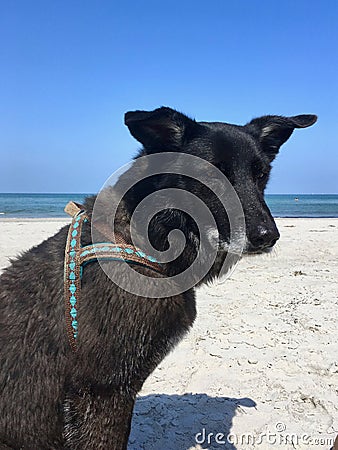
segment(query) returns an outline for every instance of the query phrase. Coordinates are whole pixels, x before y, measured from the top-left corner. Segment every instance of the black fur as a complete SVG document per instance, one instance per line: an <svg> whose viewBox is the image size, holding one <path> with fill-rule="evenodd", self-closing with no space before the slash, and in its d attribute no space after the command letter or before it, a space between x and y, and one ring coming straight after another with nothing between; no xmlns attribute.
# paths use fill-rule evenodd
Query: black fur
<svg viewBox="0 0 338 450"><path fill-rule="evenodd" d="M85 267L82 285L82 297L80 309L81 324L76 355L71 352L65 330L63 294L63 262L67 231L65 226L55 235L16 259L2 274L0 289L1 313L0 388L1 392L0 449L126 449L135 397L146 379L164 357L190 328L196 315L194 290L191 289L178 296L159 299L137 297L122 290L110 281L97 263ZM151 112L139 111L126 113L125 122L131 133L143 146L139 156L166 151L177 152L177 165L182 152L200 156L215 165L227 176L240 198L245 215L247 234L247 252L256 252L272 247L280 235L263 197L273 160L282 144L289 138L294 129L310 126L316 121L316 116L306 115L291 117L267 116L255 119L245 126L216 123L197 122L170 108L161 108ZM130 243L129 224L130 217L138 203L150 193L164 187L179 187L183 190L198 194L214 213L220 236L219 242L227 242L229 238L229 225L225 214L211 190L188 178L181 176L162 175L150 178L134 186L124 199L119 208L115 226ZM150 240L159 251L168 248L167 236L171 229L180 229L186 236L187 244L183 254L174 262L165 265L166 275L174 275L190 265L196 255L200 236L195 223L183 212L170 208L157 214L151 222L149 232ZM109 210L112 199L109 190L100 199L103 219L110 223ZM217 275L218 264L225 256L226 250L220 246L217 261L203 282ZM134 265L135 269L151 277L163 277L147 268ZM83 245L91 243L90 227L86 224L83 235ZM86 199L86 208L91 215L95 197ZM114 262L115 270L125 271L124 266Z"/></svg>

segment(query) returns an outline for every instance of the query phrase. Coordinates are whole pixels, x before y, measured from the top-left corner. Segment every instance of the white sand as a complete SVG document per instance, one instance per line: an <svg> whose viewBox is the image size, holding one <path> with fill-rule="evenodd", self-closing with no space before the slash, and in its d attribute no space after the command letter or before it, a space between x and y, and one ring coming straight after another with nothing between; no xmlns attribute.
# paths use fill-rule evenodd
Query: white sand
<svg viewBox="0 0 338 450"><path fill-rule="evenodd" d="M336 323L338 300L338 219L278 219L278 224L281 235L280 243L272 255L244 258L230 278L222 285L200 288L197 298L198 317L191 332L155 371L147 381L136 404L129 450L184 450L190 448L247 450L254 449L330 449L330 442L338 432L338 336ZM0 221L0 269L8 265L8 259L52 234L68 222L61 220ZM228 433L235 444L223 444ZM196 433L203 433L204 428L206 435L203 443L203 434L195 437ZM209 444L206 436L213 432Z"/></svg>

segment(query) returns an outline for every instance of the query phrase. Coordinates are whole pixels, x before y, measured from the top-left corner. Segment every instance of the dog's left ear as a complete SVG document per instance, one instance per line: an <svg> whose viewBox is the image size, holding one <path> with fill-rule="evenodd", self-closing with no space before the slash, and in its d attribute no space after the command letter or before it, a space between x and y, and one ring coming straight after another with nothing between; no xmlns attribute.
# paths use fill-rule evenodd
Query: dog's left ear
<svg viewBox="0 0 338 450"><path fill-rule="evenodd" d="M295 128L305 128L314 124L317 120L317 115L299 115L290 117L276 116L270 116L270 115L254 119L244 127L258 138L265 152L272 161L277 154L281 145L285 143L288 140Z"/></svg>
<svg viewBox="0 0 338 450"><path fill-rule="evenodd" d="M197 123L183 114L167 107L163 107L150 111L134 111L125 113L125 123L133 137L143 144L146 150L150 151L155 151L164 150L171 151L181 147L185 135L190 127L198 127Z"/></svg>

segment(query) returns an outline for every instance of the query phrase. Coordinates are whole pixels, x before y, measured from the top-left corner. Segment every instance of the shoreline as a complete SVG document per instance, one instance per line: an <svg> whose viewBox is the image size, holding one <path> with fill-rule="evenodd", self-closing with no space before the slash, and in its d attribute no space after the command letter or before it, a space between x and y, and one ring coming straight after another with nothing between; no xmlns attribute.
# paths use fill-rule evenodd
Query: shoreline
<svg viewBox="0 0 338 450"><path fill-rule="evenodd" d="M23 218L11 217L1 217L0 215L0 222L14 222L12 223L19 222L49 222L47 221L54 222L65 222L70 221L70 217L55 217L51 218L45 217L27 217Z"/></svg>
<svg viewBox="0 0 338 450"><path fill-rule="evenodd" d="M50 221L51 222L66 222L71 220L70 216L60 217L20 217L4 217L0 216L0 222L46 222ZM338 220L338 216L329 216L331 217L323 216L313 216L315 217L309 216L274 216L274 219L279 221L284 220L313 220L311 219L318 220Z"/></svg>
<svg viewBox="0 0 338 450"><path fill-rule="evenodd" d="M60 217L51 217L53 218L45 217L27 217L23 218L17 217L1 217L0 215L0 222L13 222L11 223L20 222L66 222L71 220L70 216Z"/></svg>
<svg viewBox="0 0 338 450"><path fill-rule="evenodd" d="M88 194L57 193L59 194L49 193L38 194L36 193L28 193L22 194L18 193L4 194L0 194L0 221L7 220L57 220L61 220L67 217L64 211L65 205L72 200L83 204ZM314 218L327 219L338 218L338 193L332 194L304 194L300 193L286 194L273 194L265 193L265 200L274 218L290 219L299 218Z"/></svg>

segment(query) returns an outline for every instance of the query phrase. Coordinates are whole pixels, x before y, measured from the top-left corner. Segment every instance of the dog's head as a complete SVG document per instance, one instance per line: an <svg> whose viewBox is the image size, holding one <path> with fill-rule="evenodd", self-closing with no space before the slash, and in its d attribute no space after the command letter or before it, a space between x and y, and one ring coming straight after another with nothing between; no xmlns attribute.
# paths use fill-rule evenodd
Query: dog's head
<svg viewBox="0 0 338 450"><path fill-rule="evenodd" d="M314 115L299 115L291 117L286 117L269 115L257 118L243 126L239 126L221 122L197 122L170 108L163 107L150 112L144 111L127 112L125 116L125 122L131 133L143 146L140 156L163 152L188 153L202 158L217 167L227 178L235 190L241 202L245 218L247 243L245 253L257 253L271 248L279 238L279 233L270 211L264 199L264 191L268 181L271 169L271 164L278 153L281 146L291 135L295 128L305 128L315 123L318 118ZM200 196L213 212L217 220L220 242L227 242L229 238L229 226L225 211L221 215L219 205L209 189L204 189L195 181L179 179L180 187ZM166 178L167 186L173 183Z"/></svg>

